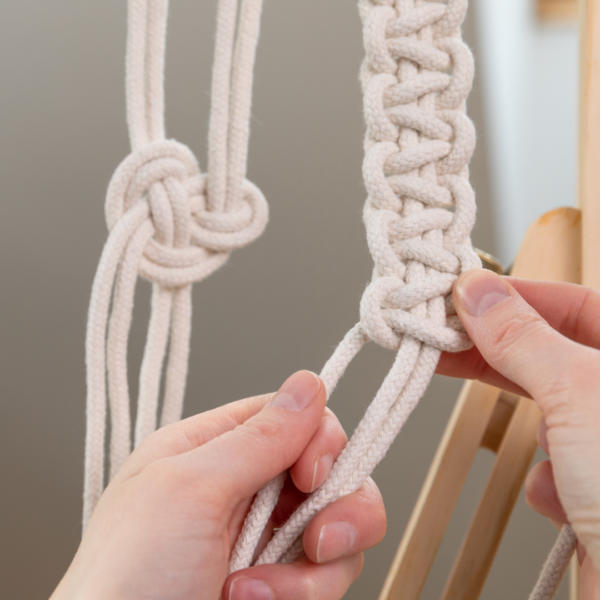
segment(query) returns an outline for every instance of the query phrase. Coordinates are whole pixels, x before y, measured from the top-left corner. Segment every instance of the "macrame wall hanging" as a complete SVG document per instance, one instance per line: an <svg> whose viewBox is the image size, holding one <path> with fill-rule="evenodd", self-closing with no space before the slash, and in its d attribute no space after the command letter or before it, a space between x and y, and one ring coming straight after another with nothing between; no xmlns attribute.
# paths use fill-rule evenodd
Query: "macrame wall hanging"
<svg viewBox="0 0 600 600"><path fill-rule="evenodd" d="M468 0L427 1L417 0L359 0L366 54L361 73L367 129L363 173L368 196L363 213L374 266L373 277L360 302L360 321L349 331L320 373L329 397L351 360L369 340L397 352L393 365L326 482L313 493L275 534L254 564L289 562L302 554L302 532L312 517L331 502L358 489L380 461L429 384L442 351L459 352L471 346L451 304L451 290L459 274L481 264L469 241L475 217L475 198L468 179L468 164L476 143L473 125L466 115L466 99L472 85L474 66L471 53L460 37ZM191 320L191 285L207 277L226 261L230 252L251 242L262 233L268 218L268 205L258 188L245 179L253 67L263 0L219 0L209 128L208 173L202 174L193 153L184 145L165 138L163 80L168 0L129 0L126 72L127 116L132 152L115 171L106 196L106 219L110 232L93 285L86 340L87 412L84 507L84 528L104 488L106 407L110 407L110 478L116 473L132 449L127 366L127 342L138 274L152 282L151 316L140 374L134 446L156 429L163 364L168 353L160 427L181 418L187 369ZM250 566L260 537L275 506L286 476L282 474L257 494L231 557L230 572ZM576 542L572 529L565 527L532 595L537 600L552 597Z"/></svg>

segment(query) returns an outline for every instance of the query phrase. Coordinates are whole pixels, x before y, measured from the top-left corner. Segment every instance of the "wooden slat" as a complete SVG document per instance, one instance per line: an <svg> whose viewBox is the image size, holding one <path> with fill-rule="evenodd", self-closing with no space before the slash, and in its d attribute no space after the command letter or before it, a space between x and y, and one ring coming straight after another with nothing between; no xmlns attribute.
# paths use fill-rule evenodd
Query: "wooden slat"
<svg viewBox="0 0 600 600"><path fill-rule="evenodd" d="M581 283L581 210L564 206L547 213L534 222L527 231L523 241L512 271L513 276L524 278Z"/></svg>
<svg viewBox="0 0 600 600"><path fill-rule="evenodd" d="M476 381L472 381L465 384L437 451L381 593L380 600L416 600L419 596L442 540L457 501L501 391Z"/></svg>
<svg viewBox="0 0 600 600"><path fill-rule="evenodd" d="M502 442L494 466L475 515L460 551L442 596L442 600L475 600L479 597L503 534L513 509L537 446L535 434L542 414L531 400L521 398L518 403Z"/></svg>

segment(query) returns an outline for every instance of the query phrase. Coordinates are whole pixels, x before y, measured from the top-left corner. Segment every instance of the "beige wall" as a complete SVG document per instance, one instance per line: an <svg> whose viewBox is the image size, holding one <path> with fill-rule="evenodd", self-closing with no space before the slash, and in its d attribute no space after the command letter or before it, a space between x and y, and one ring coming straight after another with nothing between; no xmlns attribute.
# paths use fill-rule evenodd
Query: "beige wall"
<svg viewBox="0 0 600 600"><path fill-rule="evenodd" d="M0 250L0 597L31 600L47 597L71 559L79 540L84 426L84 330L90 286L104 240L103 195L112 170L128 152L123 99L125 1L39 0L6 0L0 3ZM334 346L357 318L359 298L372 268L360 215L365 195L361 179L363 125L357 72L363 53L356 4L347 0L266 1L258 61L249 172L270 201L272 216L267 232L255 245L234 254L226 267L195 288L194 329L186 414L196 413L241 397L272 390L291 372L302 367L318 371ZM374 476L383 492L390 517L386 541L367 554L365 572L346 598L376 597L461 383L438 377ZM205 165L205 143L215 0L180 0L172 3L167 64L167 123L169 134L192 147ZM484 595L486 599L525 598L555 532L521 502ZM371 347L352 366L331 402L348 431L353 429L390 364L391 353ZM482 455L423 598L435 598L491 459ZM486 174L485 133L479 130L479 147L471 167L479 199L480 219L474 236L476 244L493 252L495 247ZM131 361L138 365L147 315L147 284L141 284L131 347ZM476 122L482 122L477 89L469 107Z"/></svg>

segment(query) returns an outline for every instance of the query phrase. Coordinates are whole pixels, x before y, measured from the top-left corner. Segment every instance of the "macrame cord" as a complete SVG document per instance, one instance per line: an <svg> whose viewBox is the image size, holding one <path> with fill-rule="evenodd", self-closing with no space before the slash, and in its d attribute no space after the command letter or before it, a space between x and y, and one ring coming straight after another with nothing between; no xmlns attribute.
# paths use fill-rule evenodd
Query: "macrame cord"
<svg viewBox="0 0 600 600"><path fill-rule="evenodd" d="M466 98L472 86L474 66L471 52L461 39L460 27L467 11L467 0L449 0L445 3L414 0L359 0L366 54L361 73L366 131L363 174L368 196L364 211L368 245L374 260L373 278L362 297L359 323L350 330L320 373L329 396L352 359L369 339L397 352L394 364L325 483L313 493L275 534L254 565L292 561L303 553L301 536L310 519L328 504L359 489L384 455L423 394L433 376L441 351L460 352L472 346L453 310L450 293L458 274L482 264L469 243L476 212L474 194L468 179L468 164L475 145L475 131L466 114ZM250 566L261 534L276 504L286 476L281 475L257 494L232 555L230 573ZM572 529L565 525L529 600L548 600L554 596L577 542Z"/></svg>
<svg viewBox="0 0 600 600"><path fill-rule="evenodd" d="M126 70L127 116L132 152L120 165L110 181L106 201L106 218L110 234L103 251L93 285L88 318L86 345L87 394L87 425L83 522L85 527L104 487L106 406L111 407L110 478L115 475L131 451L130 405L127 374L127 344L132 315L134 293L138 274L152 282L151 314L140 374L134 446L155 430L163 365L168 348L161 426L180 420L187 372L191 323L191 286L221 267L233 249L242 247L259 237L268 221L268 204L256 186L245 180L253 67L263 0L226 0L219 1L209 129L208 175L201 173L194 154L185 145L165 138L163 81L168 0L129 0Z"/></svg>
<svg viewBox="0 0 600 600"><path fill-rule="evenodd" d="M346 335L320 373L329 397L354 356L370 340L397 352L393 365L326 482L313 493L275 534L254 564L290 562L302 554L302 533L312 517L328 504L359 489L384 455L429 384L442 351L461 352L471 344L452 308L451 289L459 274L481 264L469 241L476 213L474 194L468 180L468 164L475 145L475 130L466 115L466 102L474 74L473 57L459 34L468 0L359 0L366 54L361 73L367 129L363 173L368 196L364 210L368 244L374 260L374 275L361 300L359 322ZM114 173L106 199L106 217L110 233L93 285L86 344L88 394L84 526L103 490L105 420L107 400L111 414L110 477L115 474L131 451L126 354L136 280L139 274L153 283L150 324L141 368L135 438L136 445L155 429L162 369L168 351L161 426L180 419L187 371L191 317L191 284L205 278L224 263L230 252L258 238L267 223L268 207L260 191L245 179L253 66L262 0L219 0L209 133L208 175L202 174L190 149L165 137L163 87L164 55L168 0L129 0L129 28L127 48L127 113L132 151ZM257 494L232 554L230 573L251 566L259 539L276 504L286 477L283 473ZM564 526L529 600L549 600L555 593L577 542L571 527Z"/></svg>

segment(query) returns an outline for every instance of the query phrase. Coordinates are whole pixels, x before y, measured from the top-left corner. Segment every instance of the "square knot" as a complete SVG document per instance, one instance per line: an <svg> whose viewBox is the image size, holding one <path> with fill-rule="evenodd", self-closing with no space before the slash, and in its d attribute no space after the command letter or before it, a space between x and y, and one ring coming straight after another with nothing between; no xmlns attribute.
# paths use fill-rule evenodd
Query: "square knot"
<svg viewBox="0 0 600 600"><path fill-rule="evenodd" d="M447 317L445 324L436 323L432 319L424 318L412 314L409 310L419 304L436 297L448 294L452 288L455 277L448 274L437 274L428 276L417 283L407 284L395 277L380 277L373 280L364 292L360 305L361 327L371 340L388 349L398 350L404 335L409 335L428 345L447 352L459 352L471 348L472 344L456 317Z"/></svg>

